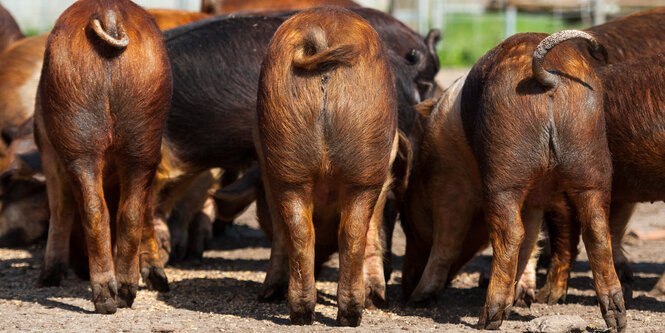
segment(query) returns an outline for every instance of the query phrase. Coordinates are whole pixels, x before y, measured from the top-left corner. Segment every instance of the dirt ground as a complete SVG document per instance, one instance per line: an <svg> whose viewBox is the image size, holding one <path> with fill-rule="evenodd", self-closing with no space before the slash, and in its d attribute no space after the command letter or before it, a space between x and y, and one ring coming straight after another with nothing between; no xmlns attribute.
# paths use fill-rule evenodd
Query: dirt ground
<svg viewBox="0 0 665 333"><path fill-rule="evenodd" d="M243 331L247 332L270 331L379 331L383 332L416 331L473 332L484 300L486 290L477 286L480 273L491 265L491 251L487 250L475 258L440 296L436 304L425 308L410 308L398 303L404 245L404 235L399 227L395 235L393 252L397 270L389 282L387 291L391 306L382 310L365 310L361 327L356 329L335 327L337 259L330 260L317 283L318 295L315 325L303 327L290 327L286 302L274 304L259 303L256 299L269 257L269 244L256 223L253 210L249 210L221 237L215 239L201 261L167 267L171 291L166 293L148 291L142 286L132 309L120 309L113 315L94 314L88 282L78 280L72 272L60 288L36 288L36 282L43 254L43 245L17 249L0 249L0 331L127 332ZM665 298L656 299L645 296L665 269L665 240L645 241L628 237L626 247L636 277L634 299L628 311L628 332L665 332ZM603 332L605 326L596 303L588 261L583 250L571 279L567 304L549 306L534 303L530 309L519 308L503 323L502 332L523 332L530 320L542 316L558 314L578 315L588 323L588 332ZM628 228L643 231L665 227L665 203L640 205ZM543 284L545 271L541 268L538 275L538 286Z"/></svg>

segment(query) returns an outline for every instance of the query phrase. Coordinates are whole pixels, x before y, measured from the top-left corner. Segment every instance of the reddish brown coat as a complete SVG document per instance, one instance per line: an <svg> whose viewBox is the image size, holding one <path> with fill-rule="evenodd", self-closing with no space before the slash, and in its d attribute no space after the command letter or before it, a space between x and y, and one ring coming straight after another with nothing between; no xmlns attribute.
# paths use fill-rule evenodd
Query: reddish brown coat
<svg viewBox="0 0 665 333"><path fill-rule="evenodd" d="M409 187L406 211L402 218L406 225L407 247L403 279L403 297L418 301L432 297L435 291L444 288L447 281L451 280L459 268L475 255L488 241L480 213L483 202L479 193L476 161L471 158L456 159L455 156L467 156L467 144L461 125L457 120L459 111L453 111L453 102L441 102L437 108L446 110L443 114L436 112L437 117L429 120L424 141L414 169L415 174ZM660 52L665 49L665 41L661 38L665 30L665 7L640 12L585 30L596 38L605 48L605 54L592 54L586 41L570 41L587 59L594 66ZM559 267L549 271L558 275L547 278L558 286L548 290L557 289L556 294L544 293L540 299L557 301L565 294L567 277L577 250L576 244L571 244L570 239L579 239L575 230L566 230L556 242L557 250L552 254L561 256L552 260L564 263L570 267ZM572 212L562 211L567 205L557 200L547 215L548 220L570 224L568 218ZM627 221L626 215L630 216L630 207L613 207L610 218L613 222L615 217ZM419 288L417 297L411 294L419 283ZM456 95L459 91L446 91L446 95ZM447 177L452 173L459 176Z"/></svg>
<svg viewBox="0 0 665 333"><path fill-rule="evenodd" d="M352 0L202 0L201 5L201 11L205 13L215 14L216 15L242 11L245 12L270 10L274 12L291 10L304 9L320 6L329 5L333 5L345 7L361 7Z"/></svg>
<svg viewBox="0 0 665 333"><path fill-rule="evenodd" d="M377 34L365 20L343 8L327 7L303 11L284 22L274 35L263 62L257 102L258 126L255 139L275 233L285 232L286 237L274 237L270 266L283 265L287 253L290 270L288 299L292 324L309 324L313 321L316 296L314 281L314 247L340 247L340 273L338 289L338 324L359 326L366 297L363 276L363 262L368 237L377 237L389 178L390 166L397 150L397 108L394 83L386 52ZM263 288L280 288L282 281L272 281L268 275ZM381 248L369 250L377 260L381 260Z"/></svg>
<svg viewBox="0 0 665 333"><path fill-rule="evenodd" d="M152 182L160 157L161 137L170 104L172 84L170 67L161 32L145 10L128 0L81 0L69 7L56 22L47 42L42 73L37 94L37 108L35 114L36 137L45 171L51 216L49 237L40 281L45 284L57 284L67 266L69 240L77 213L81 220L87 244L93 300L97 313L114 313L117 307L131 307L138 289L139 267L139 244L142 248L141 272L147 284L165 290L167 286L162 264L158 257L152 224ZM116 208L114 202L105 200L105 190L118 185L119 202ZM112 217L117 219L112 229Z"/></svg>

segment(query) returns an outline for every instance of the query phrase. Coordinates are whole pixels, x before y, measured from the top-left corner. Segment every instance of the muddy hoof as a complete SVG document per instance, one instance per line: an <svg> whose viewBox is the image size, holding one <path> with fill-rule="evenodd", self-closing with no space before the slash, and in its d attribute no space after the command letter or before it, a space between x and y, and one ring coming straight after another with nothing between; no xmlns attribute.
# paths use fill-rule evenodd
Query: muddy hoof
<svg viewBox="0 0 665 333"><path fill-rule="evenodd" d="M135 299L138 289L138 284L121 284L121 285L118 291L117 304L118 308L131 308Z"/></svg>
<svg viewBox="0 0 665 333"><path fill-rule="evenodd" d="M145 267L141 269L141 275L144 282L149 290L154 290L162 292L166 292L169 291L168 279L167 278L163 268L159 267Z"/></svg>
<svg viewBox="0 0 665 333"><path fill-rule="evenodd" d="M654 297L661 297L665 295L665 279L661 278L661 279L648 294L649 296Z"/></svg>
<svg viewBox="0 0 665 333"><path fill-rule="evenodd" d="M421 308L431 306L435 304L437 300L436 295L430 292L414 292L408 300L407 305L412 307Z"/></svg>
<svg viewBox="0 0 665 333"><path fill-rule="evenodd" d="M387 307L385 284L381 279L369 279L365 284L366 288L365 293L365 308L370 309L383 308Z"/></svg>
<svg viewBox="0 0 665 333"><path fill-rule="evenodd" d="M508 316L510 312L511 307L506 305L497 304L493 305L485 306L482 312L477 325L477 329L492 330L498 330L503 322Z"/></svg>
<svg viewBox="0 0 665 333"><path fill-rule="evenodd" d="M566 288L557 288L553 287L550 283L547 283L536 293L535 300L536 303L542 303L552 305L559 303L564 303L566 299Z"/></svg>
<svg viewBox="0 0 665 333"><path fill-rule="evenodd" d="M532 287L521 284L518 283L515 294L514 306L525 308L529 308L533 302L535 298L535 291Z"/></svg>
<svg viewBox="0 0 665 333"><path fill-rule="evenodd" d="M291 311L290 316L290 318L291 324L296 325L310 325L313 323L314 317L314 311L312 310L306 310L301 312L301 311L295 312L297 311Z"/></svg>
<svg viewBox="0 0 665 333"><path fill-rule="evenodd" d="M287 289L288 285L273 285L269 286L264 284L261 289L258 296L258 300L261 302L280 302L286 299Z"/></svg>
<svg viewBox="0 0 665 333"><path fill-rule="evenodd" d="M340 309L337 316L337 326L345 326L356 327L361 324L362 316L362 310L343 311Z"/></svg>
<svg viewBox="0 0 665 333"><path fill-rule="evenodd" d="M60 286L61 280L67 276L67 265L63 263L59 263L49 267L43 267L38 278L37 283L38 287L49 287Z"/></svg>
<svg viewBox="0 0 665 333"><path fill-rule="evenodd" d="M107 283L101 284L96 283L92 284L92 288L93 300L96 312L102 314L112 314L116 312L117 308L116 304L117 290L117 285L115 280L111 280Z"/></svg>
<svg viewBox="0 0 665 333"><path fill-rule="evenodd" d="M599 304L601 308L601 312L608 328L609 328L611 332L625 332L627 323L626 312L623 296L621 292L619 292L612 295L601 295L599 298Z"/></svg>
<svg viewBox="0 0 665 333"><path fill-rule="evenodd" d="M166 265L169 260L170 255L171 251L171 240L170 233L168 227L164 222L159 219L156 219L155 226L155 236L159 249L158 249L162 265Z"/></svg>

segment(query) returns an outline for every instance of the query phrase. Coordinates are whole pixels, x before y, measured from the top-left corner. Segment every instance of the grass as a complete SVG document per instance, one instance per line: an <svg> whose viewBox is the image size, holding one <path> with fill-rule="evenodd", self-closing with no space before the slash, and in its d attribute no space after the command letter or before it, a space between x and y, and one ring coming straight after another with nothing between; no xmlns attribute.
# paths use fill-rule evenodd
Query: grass
<svg viewBox="0 0 665 333"><path fill-rule="evenodd" d="M472 65L485 53L504 39L504 33L505 17L504 13L486 13L481 15L463 14L457 14L446 17L446 25L443 39L439 53L442 67L467 67ZM581 23L570 23L560 18L556 18L551 15L543 14L518 14L517 23L517 32L541 32L550 33L564 29L581 28Z"/></svg>

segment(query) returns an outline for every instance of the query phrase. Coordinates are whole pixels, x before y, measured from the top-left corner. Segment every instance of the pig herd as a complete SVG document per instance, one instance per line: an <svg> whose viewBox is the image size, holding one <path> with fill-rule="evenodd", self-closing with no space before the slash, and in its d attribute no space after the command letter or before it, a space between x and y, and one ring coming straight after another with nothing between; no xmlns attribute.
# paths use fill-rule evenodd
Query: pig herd
<svg viewBox="0 0 665 333"><path fill-rule="evenodd" d="M423 38L389 15L346 0L251 1L202 0L202 13L141 8L129 0L79 0L64 12L48 34L26 38L8 12L0 7L0 196L0 246L23 246L48 235L39 285L58 286L69 269L90 282L95 311L108 314L133 305L140 277L150 290L169 291L164 264L201 256L216 224L229 223L256 200L259 224L272 243L266 277L258 296L262 302L287 298L292 324L312 324L316 299L315 273L332 254L339 251L338 325L359 326L364 308L385 305L392 233L398 214L407 238L401 297L410 304L421 304L435 297L474 255L491 243L494 255L486 302L477 323L480 329L498 329L514 304L564 302L581 235L588 254L601 313L610 331L626 331L626 304L632 297L632 271L620 243L636 202L665 200L665 130L665 96L659 84L665 77L660 65L665 65L665 8L642 11L583 31L567 30L553 34L525 33L509 37L480 59L469 72L435 98L439 32L434 29ZM552 255L545 285L536 292L537 242L542 229L548 232ZM653 290L665 293L665 278Z"/></svg>

